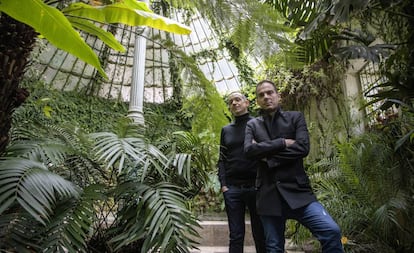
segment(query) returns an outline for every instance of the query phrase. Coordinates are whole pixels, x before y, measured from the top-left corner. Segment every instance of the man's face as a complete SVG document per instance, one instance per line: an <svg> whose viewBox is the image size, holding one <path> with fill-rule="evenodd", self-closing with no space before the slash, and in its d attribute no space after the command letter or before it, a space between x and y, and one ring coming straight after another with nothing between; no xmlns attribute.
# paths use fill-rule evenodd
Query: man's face
<svg viewBox="0 0 414 253"><path fill-rule="evenodd" d="M264 110L269 111L274 111L278 108L280 99L279 95L276 91L274 86L270 83L265 82L259 86L258 86L256 90L257 100L258 105Z"/></svg>
<svg viewBox="0 0 414 253"><path fill-rule="evenodd" d="M249 102L242 94L238 93L233 93L229 96L228 100L228 104L230 112L235 116L239 116L247 113L248 111Z"/></svg>

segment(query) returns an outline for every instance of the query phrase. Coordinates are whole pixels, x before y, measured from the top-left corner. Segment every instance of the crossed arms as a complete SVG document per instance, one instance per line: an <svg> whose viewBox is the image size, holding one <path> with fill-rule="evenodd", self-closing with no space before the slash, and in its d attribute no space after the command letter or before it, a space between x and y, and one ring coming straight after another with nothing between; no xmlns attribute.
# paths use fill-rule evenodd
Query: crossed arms
<svg viewBox="0 0 414 253"><path fill-rule="evenodd" d="M270 168L293 160L300 159L307 156L310 148L308 131L305 119L302 113L296 113L289 116L287 122L285 119L280 122L277 129L266 129L263 119L257 118L249 122L246 127L244 147L244 150L247 157L262 160L266 160ZM279 132L274 134L279 137L272 139L269 133L271 131L277 131Z"/></svg>

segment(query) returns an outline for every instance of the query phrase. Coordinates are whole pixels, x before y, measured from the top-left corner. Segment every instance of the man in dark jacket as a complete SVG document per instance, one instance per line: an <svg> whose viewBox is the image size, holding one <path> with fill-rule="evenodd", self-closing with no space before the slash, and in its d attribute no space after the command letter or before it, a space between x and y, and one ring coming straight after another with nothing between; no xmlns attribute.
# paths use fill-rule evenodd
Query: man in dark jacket
<svg viewBox="0 0 414 253"><path fill-rule="evenodd" d="M228 106L235 119L234 122L229 124L222 128L220 143L220 154L218 164L218 175L224 197L226 213L227 213L230 234L229 253L243 253L245 230L245 217L246 207L248 208L250 216L252 232L255 243L257 253L265 253L265 242L263 228L256 212L255 183L257 165L256 161L246 158L243 150L244 144L244 138L246 123L252 118L248 112L249 102L245 96L239 92L232 92L228 98Z"/></svg>
<svg viewBox="0 0 414 253"><path fill-rule="evenodd" d="M295 219L308 228L321 243L323 253L343 253L340 228L323 207L317 200L310 185L309 179L304 169L303 158L308 155L310 147L309 136L306 122L302 113L294 111L282 111L279 105L280 98L274 83L266 80L258 83L256 88L257 102L261 108L263 115L248 122L246 128L244 148L247 156L256 159L259 163L256 185L258 189L257 200L257 211L260 216L265 232L267 253L283 253L285 241L284 236L286 219Z"/></svg>

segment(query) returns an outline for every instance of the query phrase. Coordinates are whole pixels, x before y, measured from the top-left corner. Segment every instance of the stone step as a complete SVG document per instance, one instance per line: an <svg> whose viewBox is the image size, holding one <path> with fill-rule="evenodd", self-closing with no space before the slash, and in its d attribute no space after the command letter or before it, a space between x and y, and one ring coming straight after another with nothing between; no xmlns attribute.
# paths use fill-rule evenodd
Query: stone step
<svg viewBox="0 0 414 253"><path fill-rule="evenodd" d="M198 250L191 251L191 253L228 253L229 234L228 225L227 221L223 220L204 220L199 223L201 227L198 230L200 238L196 239L199 243ZM255 253L254 241L252 237L250 221L246 217L246 229L244 245L244 253ZM302 253L305 251L302 251L293 245L290 240L286 240L286 249L288 253Z"/></svg>
<svg viewBox="0 0 414 253"><path fill-rule="evenodd" d="M211 246L201 246L197 248L199 249L197 250L192 250L191 253L228 253L228 247L226 246L219 246L215 247ZM244 253L256 253L255 248L254 246L245 246L244 249Z"/></svg>
<svg viewBox="0 0 414 253"><path fill-rule="evenodd" d="M219 221L214 220L210 221L202 221L199 223L201 227L198 231L201 237L198 241L202 246L227 246L229 242L229 234L228 225L227 221ZM245 243L243 244L246 246L253 246L254 242L252 237L250 221L246 221Z"/></svg>
<svg viewBox="0 0 414 253"><path fill-rule="evenodd" d="M197 250L192 250L191 253L228 253L228 247L222 247L224 246L218 247L210 247L202 246ZM255 248L252 246L245 246L244 249L244 253L256 253ZM286 252L287 253L304 253L304 251L291 250L287 249Z"/></svg>

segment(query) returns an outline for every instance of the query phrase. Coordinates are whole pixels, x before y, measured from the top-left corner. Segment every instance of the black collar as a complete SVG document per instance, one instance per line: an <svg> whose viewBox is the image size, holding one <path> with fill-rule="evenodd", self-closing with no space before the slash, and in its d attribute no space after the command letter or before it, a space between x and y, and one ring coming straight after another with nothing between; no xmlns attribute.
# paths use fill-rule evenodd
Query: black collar
<svg viewBox="0 0 414 253"><path fill-rule="evenodd" d="M261 110L259 111L260 115L264 118L273 118L278 117L281 113L282 111L280 107L279 107L274 111L270 112L265 110Z"/></svg>
<svg viewBox="0 0 414 253"><path fill-rule="evenodd" d="M243 122L244 122L250 119L250 117L249 113L244 114L239 116L235 116L235 124L237 124Z"/></svg>

